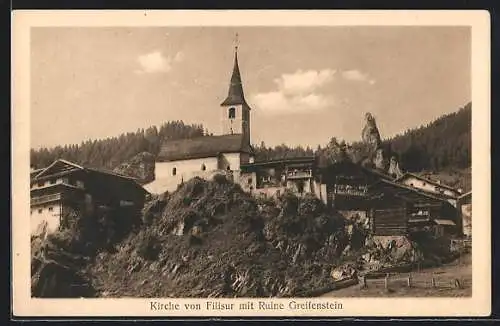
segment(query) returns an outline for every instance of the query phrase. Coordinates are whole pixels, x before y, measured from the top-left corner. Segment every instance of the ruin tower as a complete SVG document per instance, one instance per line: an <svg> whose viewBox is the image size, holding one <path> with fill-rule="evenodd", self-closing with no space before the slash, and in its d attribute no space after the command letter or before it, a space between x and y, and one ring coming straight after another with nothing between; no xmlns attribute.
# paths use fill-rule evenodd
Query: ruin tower
<svg viewBox="0 0 500 326"><path fill-rule="evenodd" d="M250 112L251 110L245 99L243 89L238 61L238 44L235 45L234 59L234 63L228 94L225 100L221 104L221 119L222 133L223 135L232 134L242 134L246 143L250 146Z"/></svg>

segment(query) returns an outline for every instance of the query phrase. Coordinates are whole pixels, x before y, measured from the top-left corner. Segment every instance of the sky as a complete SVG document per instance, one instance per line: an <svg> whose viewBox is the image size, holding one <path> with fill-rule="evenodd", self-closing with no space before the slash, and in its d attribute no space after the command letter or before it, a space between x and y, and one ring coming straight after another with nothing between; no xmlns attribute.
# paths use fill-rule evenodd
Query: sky
<svg viewBox="0 0 500 326"><path fill-rule="evenodd" d="M382 138L388 138L411 128L425 124L444 114L455 111L471 100L471 37L469 27L402 27L396 26L376 27L332 26L324 27L133 27L106 28L100 27L37 27L31 29L31 147L36 148L77 143L85 140L111 137L173 120L202 124L216 135L220 133L221 103L227 94L234 58L235 33L238 33L238 57L246 100L251 108L251 138L254 145L264 141L267 146L282 144L317 147L326 144L333 136L350 142L360 140L366 111L375 116Z"/></svg>

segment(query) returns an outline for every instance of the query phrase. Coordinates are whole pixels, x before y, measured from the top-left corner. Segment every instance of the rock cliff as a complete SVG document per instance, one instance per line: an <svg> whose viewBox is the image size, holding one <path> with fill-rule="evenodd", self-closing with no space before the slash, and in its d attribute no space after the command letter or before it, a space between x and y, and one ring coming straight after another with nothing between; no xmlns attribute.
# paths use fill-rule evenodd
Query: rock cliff
<svg viewBox="0 0 500 326"><path fill-rule="evenodd" d="M374 117L371 113L366 113L365 118L365 125L362 130L362 140L366 153L363 162L365 166L375 168L394 177L403 175L396 157L392 156L389 161L388 156L388 151L383 147L379 130Z"/></svg>

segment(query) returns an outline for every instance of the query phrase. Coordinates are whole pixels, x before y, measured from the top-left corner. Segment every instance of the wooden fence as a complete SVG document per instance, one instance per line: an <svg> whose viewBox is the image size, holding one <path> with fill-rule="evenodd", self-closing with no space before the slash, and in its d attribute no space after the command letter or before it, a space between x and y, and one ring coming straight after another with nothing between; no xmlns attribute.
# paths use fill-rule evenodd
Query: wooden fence
<svg viewBox="0 0 500 326"><path fill-rule="evenodd" d="M430 273L424 273L420 272L414 275L411 272L405 273L394 272L396 273L372 273L370 277L362 276L360 277L359 282L361 288L385 288L385 289L406 287L415 288L455 288L459 289L472 287L472 283L470 279L450 277L451 276L443 276L438 273L428 272Z"/></svg>

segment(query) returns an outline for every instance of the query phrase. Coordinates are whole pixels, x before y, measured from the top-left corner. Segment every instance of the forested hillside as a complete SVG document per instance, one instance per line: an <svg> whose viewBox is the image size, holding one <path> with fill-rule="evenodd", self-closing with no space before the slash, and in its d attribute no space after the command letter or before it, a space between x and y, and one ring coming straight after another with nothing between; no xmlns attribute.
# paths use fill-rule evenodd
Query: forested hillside
<svg viewBox="0 0 500 326"><path fill-rule="evenodd" d="M44 148L37 150L31 149L31 165L35 168L41 168L46 166L55 160L61 158L80 164L96 167L112 169L141 152L149 152L155 155L158 153L160 145L164 140L190 138L204 135L204 130L202 125L194 124L188 125L181 121L173 121L162 124L158 129L155 125L144 130L140 129L135 132L126 133L116 137L99 140L88 140L79 144L58 146L50 149Z"/></svg>
<svg viewBox="0 0 500 326"><path fill-rule="evenodd" d="M406 131L405 133L384 141L398 157L402 167L406 170L411 171L432 170L436 171L448 168L458 168L460 169L470 167L471 161L471 116L472 104L468 103L464 107L453 113L445 115L426 125L419 128Z"/></svg>

